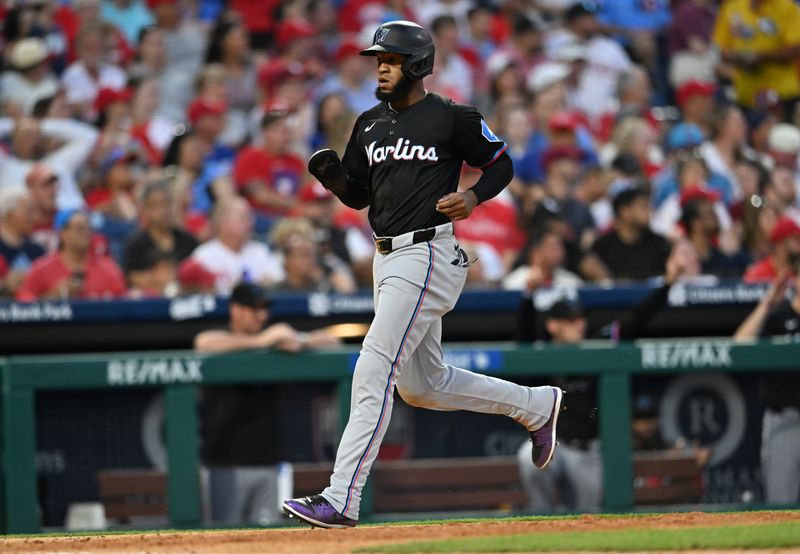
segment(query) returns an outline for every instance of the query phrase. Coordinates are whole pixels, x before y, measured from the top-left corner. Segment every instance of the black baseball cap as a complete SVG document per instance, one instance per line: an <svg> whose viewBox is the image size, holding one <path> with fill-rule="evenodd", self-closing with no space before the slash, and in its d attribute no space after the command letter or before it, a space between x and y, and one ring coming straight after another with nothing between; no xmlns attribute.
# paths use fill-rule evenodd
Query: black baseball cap
<svg viewBox="0 0 800 554"><path fill-rule="evenodd" d="M554 319L569 320L578 318L583 316L583 307L577 299L560 299L554 303L546 313L546 317L549 319Z"/></svg>
<svg viewBox="0 0 800 554"><path fill-rule="evenodd" d="M254 283L242 282L235 286L230 297L230 302L255 308L265 308L271 306L272 302L265 289Z"/></svg>

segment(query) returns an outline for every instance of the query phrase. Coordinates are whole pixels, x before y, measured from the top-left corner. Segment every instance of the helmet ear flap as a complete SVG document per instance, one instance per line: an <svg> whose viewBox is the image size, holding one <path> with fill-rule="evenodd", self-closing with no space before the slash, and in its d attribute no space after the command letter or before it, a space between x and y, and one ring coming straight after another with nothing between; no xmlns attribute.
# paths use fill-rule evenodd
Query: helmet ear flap
<svg viewBox="0 0 800 554"><path fill-rule="evenodd" d="M402 66L402 71L405 76L412 80L419 80L432 73L433 68L434 54L433 47L428 51L419 52L408 56Z"/></svg>

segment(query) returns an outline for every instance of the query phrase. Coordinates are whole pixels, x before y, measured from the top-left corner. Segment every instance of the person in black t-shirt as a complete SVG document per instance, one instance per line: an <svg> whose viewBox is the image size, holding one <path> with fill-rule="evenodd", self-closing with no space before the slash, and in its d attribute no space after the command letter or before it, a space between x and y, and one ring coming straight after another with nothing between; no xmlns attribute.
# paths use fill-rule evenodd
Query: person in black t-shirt
<svg viewBox="0 0 800 554"><path fill-rule="evenodd" d="M247 481L247 476L235 468L242 466L259 468L264 475L274 470L269 468L281 460L281 426L276 424L280 416L279 405L284 390L275 386L231 385L204 388L200 408L202 427L202 460L211 470L212 520L240 523L246 516L247 505L254 499L248 498L243 485L232 486L230 481L239 477ZM195 350L205 353L220 353L259 349L270 349L293 353L306 349L339 344L339 339L324 329L304 334L285 323L275 323L265 327L268 320L271 301L266 291L255 283L240 283L234 288L229 301L229 328L203 331L195 337ZM267 490L266 494L271 495L277 492ZM266 482L269 478L263 477L261 481Z"/></svg>
<svg viewBox="0 0 800 554"><path fill-rule="evenodd" d="M612 278L619 280L639 280L662 275L665 269L665 263L671 250L670 243L663 237L650 230L650 201L648 192L644 187L632 186L621 190L613 199L614 220L612 229L597 239L590 249L604 263Z"/></svg>
<svg viewBox="0 0 800 554"><path fill-rule="evenodd" d="M800 501L800 373L793 371L766 376L762 383L762 390L766 406L762 430L762 471L764 478L765 502L794 504ZM748 341L759 337L780 336L800 341L800 277L794 277L794 294L790 300L786 300L786 290L792 278L785 273L777 278L757 306L739 327L733 337L738 341Z"/></svg>
<svg viewBox="0 0 800 554"><path fill-rule="evenodd" d="M134 288L145 289L150 286L149 270L153 259L164 253L171 255L176 263L188 257L197 246L197 242L193 236L173 225L170 191L165 183L156 182L145 186L141 196L142 230L132 237L126 246L124 256L124 267L128 280Z"/></svg>
<svg viewBox="0 0 800 554"><path fill-rule="evenodd" d="M714 203L717 199L715 195L695 187L690 192L691 196L685 194L681 199L682 212L680 222L685 232L687 238L697 253L702 269L702 273L724 278L740 278L750 262L749 257L743 250L730 255L721 251L716 245L718 241L720 230L720 223L714 208Z"/></svg>

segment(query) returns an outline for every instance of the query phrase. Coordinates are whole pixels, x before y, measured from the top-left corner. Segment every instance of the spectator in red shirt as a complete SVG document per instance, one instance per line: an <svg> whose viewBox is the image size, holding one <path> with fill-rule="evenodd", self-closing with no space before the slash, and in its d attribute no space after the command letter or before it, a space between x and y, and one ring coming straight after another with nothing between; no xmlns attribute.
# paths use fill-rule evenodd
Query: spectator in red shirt
<svg viewBox="0 0 800 554"><path fill-rule="evenodd" d="M473 212L469 222L463 221L455 222L455 234L458 239L472 248L481 260L484 281L497 282L502 278L513 263L525 241L525 235L519 225L517 211L510 193L503 191L501 194L480 204ZM465 168L462 172L460 188L466 190L476 183L482 173L472 168Z"/></svg>
<svg viewBox="0 0 800 554"><path fill-rule="evenodd" d="M782 216L771 232L770 241L773 246L772 253L757 262L750 265L745 272L744 281L748 283L767 282L776 279L779 275L796 274L800 263L800 227L790 217Z"/></svg>
<svg viewBox="0 0 800 554"><path fill-rule="evenodd" d="M281 3L277 0L231 0L228 4L230 8L239 14L249 33L251 46L253 49L263 50L267 49L271 44L273 40L273 31L275 25L273 15L276 9Z"/></svg>
<svg viewBox="0 0 800 554"><path fill-rule="evenodd" d="M233 175L236 186L256 211L269 218L284 216L298 206L297 196L305 170L305 164L300 158L289 151L291 137L287 121L288 112L276 109L267 111L262 119L262 145L258 147L249 147L242 150L235 162Z"/></svg>
<svg viewBox="0 0 800 554"><path fill-rule="evenodd" d="M123 273L110 257L91 255L91 230L86 212L75 210L59 212L56 218L56 228L60 231L61 246L59 250L36 260L17 294L17 299L21 301L33 301L45 298L78 299L93 299L121 297L127 292Z"/></svg>
<svg viewBox="0 0 800 554"><path fill-rule="evenodd" d="M6 276L8 275L8 266L4 258L0 257L0 296L4 296L7 290Z"/></svg>

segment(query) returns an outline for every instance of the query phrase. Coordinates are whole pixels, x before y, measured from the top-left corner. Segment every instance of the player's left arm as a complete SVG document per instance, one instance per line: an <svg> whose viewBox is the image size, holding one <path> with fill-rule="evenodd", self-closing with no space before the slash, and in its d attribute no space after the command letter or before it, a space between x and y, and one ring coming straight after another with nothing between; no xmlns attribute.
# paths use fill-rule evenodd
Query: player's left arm
<svg viewBox="0 0 800 554"><path fill-rule="evenodd" d="M466 219L477 205L497 195L510 183L514 174L512 161L505 151L508 146L492 132L478 111L471 107L456 105L452 138L455 150L468 165L482 169L482 175L473 187L463 192L455 192L442 197L437 203L436 210L455 220Z"/></svg>

